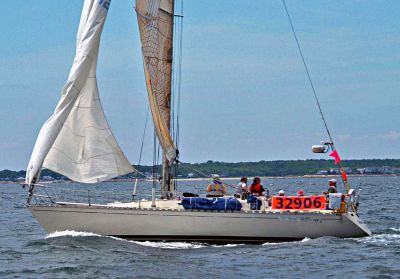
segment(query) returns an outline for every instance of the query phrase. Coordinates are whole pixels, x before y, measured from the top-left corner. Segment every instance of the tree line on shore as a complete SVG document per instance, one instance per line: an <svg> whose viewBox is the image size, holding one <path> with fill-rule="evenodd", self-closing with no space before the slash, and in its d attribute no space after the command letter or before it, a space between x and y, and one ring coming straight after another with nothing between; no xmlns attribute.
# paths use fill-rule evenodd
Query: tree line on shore
<svg viewBox="0 0 400 279"><path fill-rule="evenodd" d="M333 160L319 160L310 159L306 160L278 160L274 161L242 162L232 163L213 161L209 161L201 163L182 163L178 165L176 176L183 177L199 177L208 176L211 174L218 174L224 177L257 176L290 176L313 175L322 170L328 170L338 168L334 165ZM348 169L353 170L364 168L376 168L383 167L400 168L400 159L366 159L362 160L343 160L341 164ZM25 171L2 170L0 173L0 180L7 180L11 181L20 180L25 176ZM160 174L161 170L161 166L133 166L145 175ZM55 179L67 179L61 175L46 169L41 172L42 179L48 177ZM130 174L121 178L132 178L135 174Z"/></svg>

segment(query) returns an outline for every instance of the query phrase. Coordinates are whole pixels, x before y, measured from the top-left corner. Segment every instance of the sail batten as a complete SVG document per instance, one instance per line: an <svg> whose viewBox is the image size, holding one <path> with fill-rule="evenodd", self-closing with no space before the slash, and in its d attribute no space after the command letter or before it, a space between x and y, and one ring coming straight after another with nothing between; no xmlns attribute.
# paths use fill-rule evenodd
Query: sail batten
<svg viewBox="0 0 400 279"><path fill-rule="evenodd" d="M101 105L96 78L96 70L100 38L107 14L110 1L85 0L77 35L76 53L67 82L63 89L61 98L53 114L42 127L37 138L28 166L26 180L28 184L36 182L42 167L55 171L77 182L90 183L102 181L135 171L133 167L126 158L116 141L107 122Z"/></svg>
<svg viewBox="0 0 400 279"><path fill-rule="evenodd" d="M137 16L142 46L143 62L150 107L157 136L165 155L169 161L173 161L177 155L177 151L170 133L171 109L171 89L172 67L173 27L173 0L136 0L136 6Z"/></svg>

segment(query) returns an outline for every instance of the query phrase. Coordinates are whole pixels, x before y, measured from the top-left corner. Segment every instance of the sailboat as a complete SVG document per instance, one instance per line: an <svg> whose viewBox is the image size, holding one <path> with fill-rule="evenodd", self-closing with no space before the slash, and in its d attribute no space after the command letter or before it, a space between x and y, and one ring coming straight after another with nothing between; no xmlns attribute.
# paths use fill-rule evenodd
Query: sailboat
<svg viewBox="0 0 400 279"><path fill-rule="evenodd" d="M100 39L111 0L85 0L78 29L75 58L67 81L63 89L61 98L53 114L41 128L27 168L26 183L29 187L27 205L33 215L47 232L70 230L83 231L137 240L172 241L192 241L226 243L240 242L255 243L270 241L284 241L325 236L348 237L358 237L372 234L357 213L357 194L353 189L342 196L339 208L326 210L324 197L305 197L299 201L293 198L293 202L301 207L284 207L285 200L272 196L272 204L265 198L259 198L260 206L253 207L250 202L232 197L208 199L211 204L222 203L222 208L196 206L206 198L177 198L171 171L178 162L179 153L171 134L171 84L173 61L174 0L136 0L136 10L142 48L144 72L151 113L157 138L162 151L161 198L156 198L154 186L151 201L134 200L126 203L119 202L100 204L67 202L51 199L49 203L33 202L40 200L37 191L41 168L52 170L80 183L96 183L137 171L129 162L114 137L103 112L97 87L96 70ZM326 145L315 149L325 150ZM226 201L233 202L234 209Z"/></svg>

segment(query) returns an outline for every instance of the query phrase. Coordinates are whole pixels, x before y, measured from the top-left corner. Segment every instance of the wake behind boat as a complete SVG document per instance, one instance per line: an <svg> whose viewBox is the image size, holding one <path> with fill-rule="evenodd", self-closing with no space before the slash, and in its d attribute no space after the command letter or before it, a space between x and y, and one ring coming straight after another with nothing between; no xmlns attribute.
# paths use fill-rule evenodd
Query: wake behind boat
<svg viewBox="0 0 400 279"><path fill-rule="evenodd" d="M162 171L160 175L154 172L151 199L120 203L116 202L98 203L91 200L89 194L87 203L67 202L49 194L49 189L38 184L41 169L46 168L59 173L75 181L83 183L95 183L134 172L139 173L127 160L112 133L101 106L96 79L96 68L101 34L111 0L85 0L77 36L77 50L69 77L54 113L43 126L37 139L27 170L26 183L29 187L28 206L41 225L50 233L65 230L83 231L138 240L199 241L224 243L243 242L287 241L324 236L357 237L372 234L357 214L359 193L350 188L328 129L330 141L313 147L315 153L325 153L329 150L339 165L346 190L345 194L335 193L326 196L282 197L277 196L243 197L179 197L176 188L179 160L178 142L179 130L179 102L172 98L180 96L180 42L174 42L174 23L181 26L182 16L181 5L176 5L174 0L136 0L136 10L142 48L144 71L149 100L149 105L158 141L154 149L155 155L159 146L162 151ZM159 176L161 192L159 198L155 195ZM171 113L176 102L176 114ZM136 198L137 179L134 192ZM317 101L322 116L322 111Z"/></svg>

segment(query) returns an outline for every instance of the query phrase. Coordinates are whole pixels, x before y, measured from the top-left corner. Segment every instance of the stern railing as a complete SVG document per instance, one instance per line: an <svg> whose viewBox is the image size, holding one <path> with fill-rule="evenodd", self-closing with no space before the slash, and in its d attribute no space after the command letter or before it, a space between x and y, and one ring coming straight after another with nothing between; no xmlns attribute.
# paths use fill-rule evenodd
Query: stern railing
<svg viewBox="0 0 400 279"><path fill-rule="evenodd" d="M79 203L91 205L106 205L112 203L127 203L132 202L132 192L118 189L105 190L93 189L79 189L59 187L53 185L35 184L35 191L32 195L32 202L38 205L41 204L73 203ZM151 199L151 194L135 194L135 200L138 201Z"/></svg>

